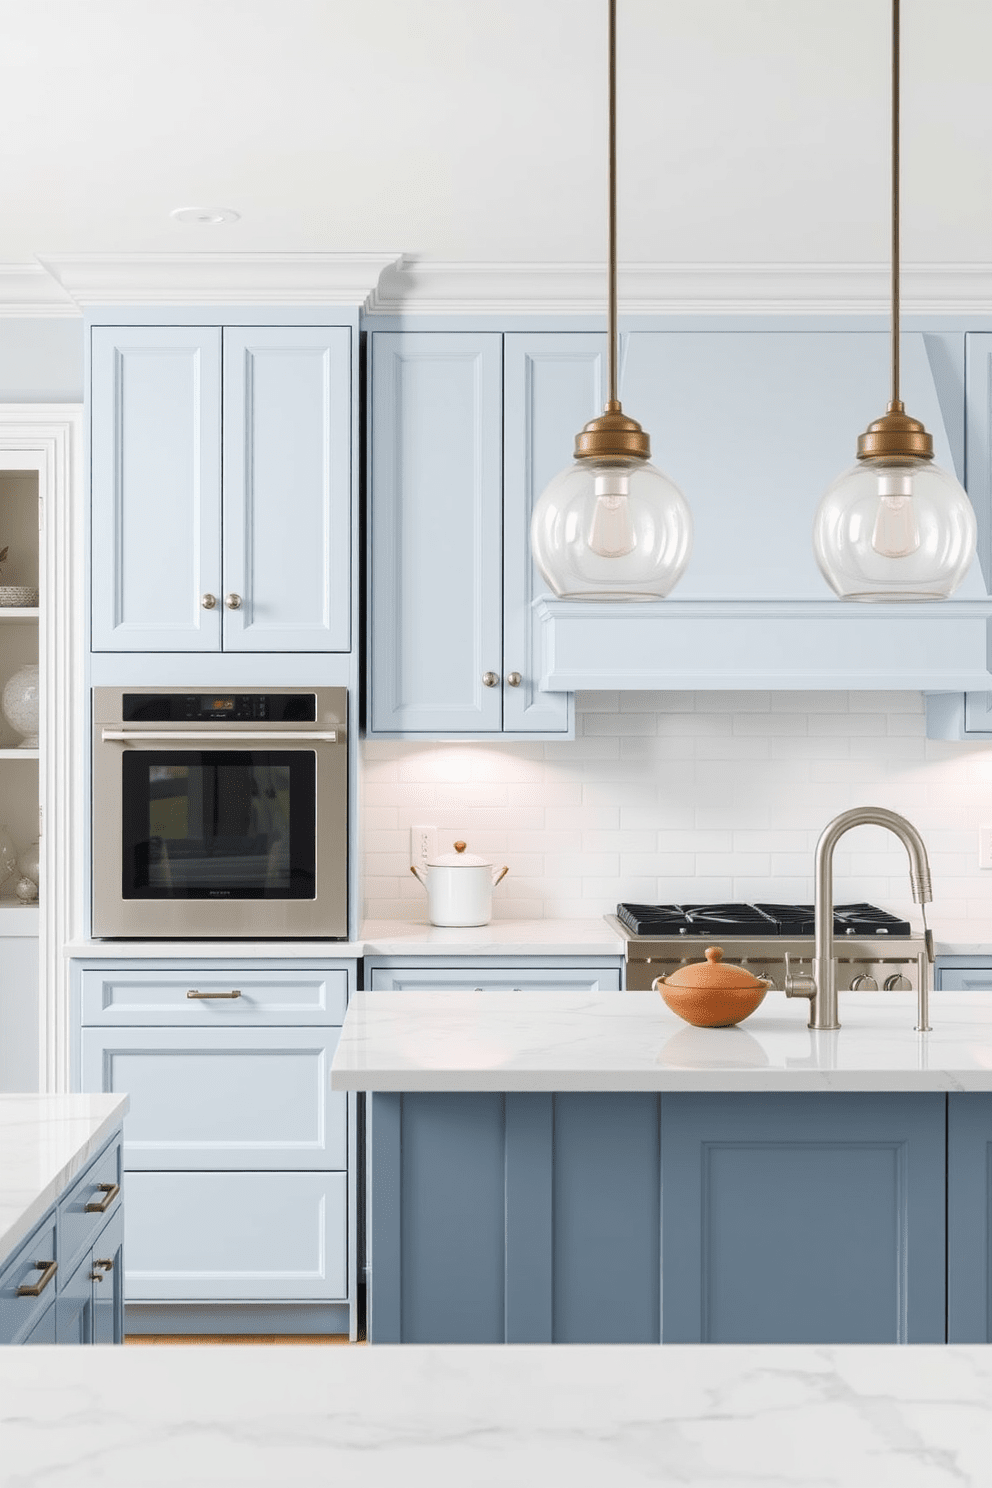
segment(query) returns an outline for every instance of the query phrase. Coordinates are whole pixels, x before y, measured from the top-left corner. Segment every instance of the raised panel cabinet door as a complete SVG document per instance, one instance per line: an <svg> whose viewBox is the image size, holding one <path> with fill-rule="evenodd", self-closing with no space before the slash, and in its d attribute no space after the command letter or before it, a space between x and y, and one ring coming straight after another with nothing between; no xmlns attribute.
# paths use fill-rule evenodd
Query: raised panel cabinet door
<svg viewBox="0 0 992 1488"><path fill-rule="evenodd" d="M350 650L351 502L351 330L347 327L229 327L224 329L224 597L224 650L343 652Z"/></svg>
<svg viewBox="0 0 992 1488"><path fill-rule="evenodd" d="M94 1305L92 1271L92 1254L85 1256L69 1280L60 1287L56 1301L56 1343L63 1345L88 1345L94 1342Z"/></svg>
<svg viewBox="0 0 992 1488"><path fill-rule="evenodd" d="M92 1320L92 1341L96 1344L119 1344L123 1342L124 1330L123 1296L124 1278L124 1211L120 1209L97 1238L93 1246L91 1270L94 1290Z"/></svg>
<svg viewBox="0 0 992 1488"><path fill-rule="evenodd" d="M661 1118L663 1191L662 1262L662 1341L678 1343L941 1343L945 1337L945 1100L944 1094L858 1093L748 1094L662 1096Z"/></svg>
<svg viewBox="0 0 992 1488"><path fill-rule="evenodd" d="M346 1300L348 1293L347 1238L347 1174L343 1172L141 1172L128 1174L125 1300Z"/></svg>
<svg viewBox="0 0 992 1488"><path fill-rule="evenodd" d="M420 734L500 732L502 724L502 563L501 548L502 342L498 333L387 333L371 335L371 506L370 529L371 601L370 677L372 731Z"/></svg>
<svg viewBox="0 0 992 1488"><path fill-rule="evenodd" d="M200 1028L144 1028L126 1029L84 1028L81 1035L83 1088L92 1091L127 1092L131 1101L125 1129L124 1164L127 1174L139 1169L345 1169L347 1165L347 1095L329 1089L329 1068L339 1034L338 1028Z"/></svg>
<svg viewBox="0 0 992 1488"><path fill-rule="evenodd" d="M992 1095L971 1092L948 1095L947 1243L948 1251L947 1342L952 1343L992 1343L992 1142Z"/></svg>
<svg viewBox="0 0 992 1488"><path fill-rule="evenodd" d="M550 480L573 461L574 439L585 423L602 411L606 344L604 336L574 333L508 334L504 340L504 661L503 727L505 731L566 732L570 725L570 696L538 691L541 668L540 636L534 623L533 600L550 593L531 556L530 527L534 505ZM512 687L505 678L516 671L521 681Z"/></svg>
<svg viewBox="0 0 992 1488"><path fill-rule="evenodd" d="M221 640L221 333L218 327L175 328L159 327L93 327L91 349L92 646L95 651L217 651ZM204 596L212 596L216 603L204 608Z"/></svg>

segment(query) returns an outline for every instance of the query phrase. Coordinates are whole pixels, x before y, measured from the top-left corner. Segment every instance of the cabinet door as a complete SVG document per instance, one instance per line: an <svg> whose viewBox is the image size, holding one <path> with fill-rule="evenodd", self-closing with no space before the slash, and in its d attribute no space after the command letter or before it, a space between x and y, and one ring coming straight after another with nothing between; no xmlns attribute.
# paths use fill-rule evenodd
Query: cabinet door
<svg viewBox="0 0 992 1488"><path fill-rule="evenodd" d="M534 504L552 477L572 462L575 437L587 421L602 411L605 339L602 335L566 334L509 334L504 341L504 666L503 726L506 731L565 732L569 727L570 695L539 692L541 659L532 606L536 597L550 593L531 557L530 526ZM511 672L520 672L521 682L513 688L504 681Z"/></svg>
<svg viewBox="0 0 992 1488"><path fill-rule="evenodd" d="M499 732L502 723L501 686L484 683L486 673L502 677L501 445L502 441L501 338L498 334L377 333L372 336L371 573L371 730L427 734Z"/></svg>
<svg viewBox="0 0 992 1488"><path fill-rule="evenodd" d="M119 1209L116 1215L105 1227L94 1243L91 1260L94 1294L92 1314L92 1341L97 1344L119 1344L123 1342L124 1220L123 1209Z"/></svg>
<svg viewBox="0 0 992 1488"><path fill-rule="evenodd" d="M249 327L224 330L224 649L244 651L349 651L350 644L351 502L351 333L348 327ZM229 608L228 595L240 598L240 608Z"/></svg>
<svg viewBox="0 0 992 1488"><path fill-rule="evenodd" d="M67 1282L61 1287L56 1300L56 1342L61 1345L88 1345L94 1341L94 1307L92 1271L92 1254L88 1254Z"/></svg>
<svg viewBox="0 0 992 1488"><path fill-rule="evenodd" d="M347 1173L310 1172L137 1172L128 1175L126 1301L142 1300L343 1300L348 1296Z"/></svg>
<svg viewBox="0 0 992 1488"><path fill-rule="evenodd" d="M22 1341L26 1345L50 1345L57 1343L56 1326L56 1307L54 1298L39 1321Z"/></svg>
<svg viewBox="0 0 992 1488"><path fill-rule="evenodd" d="M662 1097L663 1249L663 1341L678 1343L938 1343L945 1339L945 1110L943 1094L748 1094L739 1096L682 1094Z"/></svg>
<svg viewBox="0 0 992 1488"><path fill-rule="evenodd" d="M95 327L92 333L91 410L92 501L92 645L96 651L213 651L219 649L221 624L221 337L219 328ZM205 609L200 603L206 593L217 597L215 608Z"/></svg>
<svg viewBox="0 0 992 1488"><path fill-rule="evenodd" d="M130 1094L124 1150L124 1169L344 1169L347 1165L347 1096L329 1089L329 1069L339 1029L147 1028L125 1029L83 1028L81 1037L83 1089Z"/></svg>
<svg viewBox="0 0 992 1488"><path fill-rule="evenodd" d="M992 1191L992 1096L981 1093L955 1093L948 1096L947 1202L948 1284L947 1311L947 1341L951 1343L992 1343Z"/></svg>

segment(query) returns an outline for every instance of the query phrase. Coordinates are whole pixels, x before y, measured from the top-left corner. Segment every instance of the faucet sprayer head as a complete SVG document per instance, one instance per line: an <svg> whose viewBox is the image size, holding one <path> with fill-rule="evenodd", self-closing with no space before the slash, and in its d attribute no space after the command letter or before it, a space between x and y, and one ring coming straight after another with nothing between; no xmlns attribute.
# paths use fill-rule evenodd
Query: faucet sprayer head
<svg viewBox="0 0 992 1488"><path fill-rule="evenodd" d="M932 885L928 865L919 873L912 867L910 873L913 902L923 905L933 901Z"/></svg>

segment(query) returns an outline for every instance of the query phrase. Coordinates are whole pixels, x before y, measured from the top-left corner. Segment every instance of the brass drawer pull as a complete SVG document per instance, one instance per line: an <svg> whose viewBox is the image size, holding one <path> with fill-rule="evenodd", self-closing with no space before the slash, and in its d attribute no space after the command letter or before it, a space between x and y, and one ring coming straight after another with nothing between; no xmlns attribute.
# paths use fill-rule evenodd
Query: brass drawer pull
<svg viewBox="0 0 992 1488"><path fill-rule="evenodd" d="M109 1208L120 1192L120 1186L115 1183L99 1183L96 1188L104 1194L101 1199L87 1203L84 1212L105 1213Z"/></svg>
<svg viewBox="0 0 992 1488"><path fill-rule="evenodd" d="M240 998L242 995L241 991L236 989L226 992L201 991L194 989L190 989L186 994L188 999L211 1000L227 1000Z"/></svg>
<svg viewBox="0 0 992 1488"><path fill-rule="evenodd" d="M93 1263L95 1267L102 1268L104 1271L109 1272L113 1270L114 1264L113 1259L95 1259Z"/></svg>
<svg viewBox="0 0 992 1488"><path fill-rule="evenodd" d="M35 1268L41 1270L42 1274L37 1283L32 1286L26 1285L19 1286L17 1290L17 1296L30 1297L38 1297L52 1280L57 1272L58 1266L57 1261L53 1260L49 1262L41 1261L35 1262Z"/></svg>

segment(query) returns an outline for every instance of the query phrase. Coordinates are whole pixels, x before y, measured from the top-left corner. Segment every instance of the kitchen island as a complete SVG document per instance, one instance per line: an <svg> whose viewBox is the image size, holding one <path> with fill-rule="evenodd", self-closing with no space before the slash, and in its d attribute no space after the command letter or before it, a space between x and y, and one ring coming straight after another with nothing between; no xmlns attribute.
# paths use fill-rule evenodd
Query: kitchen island
<svg viewBox="0 0 992 1488"><path fill-rule="evenodd" d="M916 1034L912 998L896 993L845 993L839 1033L814 1033L805 1026L806 1006L774 991L743 1027L695 1030L670 1013L656 994L484 993L360 993L349 1008L332 1069L333 1088L368 1091L370 1332L373 1342L528 1342L895 1343L988 1341L992 1111L992 1002L983 994L935 994L932 1033Z"/></svg>

